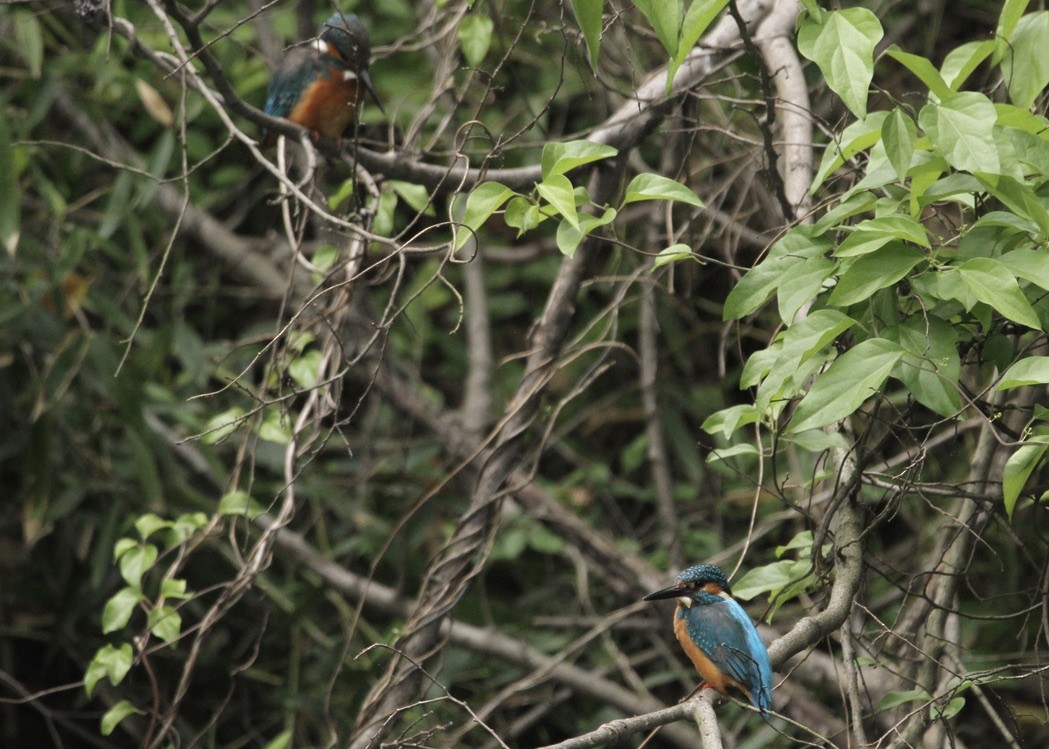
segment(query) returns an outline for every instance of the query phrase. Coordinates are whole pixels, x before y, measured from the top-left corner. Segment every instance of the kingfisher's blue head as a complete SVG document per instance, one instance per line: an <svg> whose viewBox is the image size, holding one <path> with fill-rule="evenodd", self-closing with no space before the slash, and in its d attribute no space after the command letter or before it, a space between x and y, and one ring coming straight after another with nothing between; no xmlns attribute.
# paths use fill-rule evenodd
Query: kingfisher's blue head
<svg viewBox="0 0 1049 749"><path fill-rule="evenodd" d="M642 599L648 601L677 597L688 598L697 593L702 592L711 593L716 595L722 593L731 594L731 590L724 572L715 565L703 563L691 566L680 573L675 584L647 595Z"/></svg>
<svg viewBox="0 0 1049 749"><path fill-rule="evenodd" d="M354 70L367 69L371 53L369 36L363 23L356 15L335 13L322 24L318 31L318 39L329 44L338 57Z"/></svg>

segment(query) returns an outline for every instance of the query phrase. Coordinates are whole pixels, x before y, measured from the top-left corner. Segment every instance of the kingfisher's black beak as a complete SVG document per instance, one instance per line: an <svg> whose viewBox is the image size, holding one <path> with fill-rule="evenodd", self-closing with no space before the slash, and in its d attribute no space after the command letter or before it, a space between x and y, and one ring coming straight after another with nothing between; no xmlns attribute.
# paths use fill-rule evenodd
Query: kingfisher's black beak
<svg viewBox="0 0 1049 749"><path fill-rule="evenodd" d="M649 601L666 599L678 597L685 594L684 588L680 582L673 585L648 594L643 597L642 601Z"/></svg>
<svg viewBox="0 0 1049 749"><path fill-rule="evenodd" d="M359 71L359 78L364 84L380 111L384 115L386 114L369 74L365 68Z"/></svg>

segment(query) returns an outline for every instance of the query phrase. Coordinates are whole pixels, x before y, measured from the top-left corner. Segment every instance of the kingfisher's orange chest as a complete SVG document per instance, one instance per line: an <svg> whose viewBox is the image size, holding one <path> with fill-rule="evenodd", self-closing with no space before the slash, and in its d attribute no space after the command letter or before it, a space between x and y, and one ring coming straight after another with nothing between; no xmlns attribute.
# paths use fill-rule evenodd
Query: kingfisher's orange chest
<svg viewBox="0 0 1049 749"><path fill-rule="evenodd" d="M299 102L288 114L288 119L330 139L337 140L355 118L358 87L357 77L354 73L330 65L328 74L313 81L304 92Z"/></svg>

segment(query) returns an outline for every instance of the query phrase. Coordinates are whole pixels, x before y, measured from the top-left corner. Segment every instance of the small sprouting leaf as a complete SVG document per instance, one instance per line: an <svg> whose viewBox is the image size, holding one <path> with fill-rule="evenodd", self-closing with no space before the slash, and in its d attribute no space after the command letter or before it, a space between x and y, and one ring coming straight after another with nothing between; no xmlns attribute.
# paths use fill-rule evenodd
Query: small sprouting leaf
<svg viewBox="0 0 1049 749"><path fill-rule="evenodd" d="M1041 463L1049 447L1047 443L1031 443L1020 446L1008 459L1003 470L1003 480L1002 485L1004 508L1010 521L1020 493L1034 469Z"/></svg>
<svg viewBox="0 0 1049 749"><path fill-rule="evenodd" d="M537 204L531 199L521 196L515 196L507 203L503 217L506 224L511 227L519 230L519 235L536 227L548 218L540 210Z"/></svg>
<svg viewBox="0 0 1049 749"><path fill-rule="evenodd" d="M924 260L924 255L918 250L894 240L880 249L857 258L841 276L827 303L836 306L847 306L868 299L875 291L894 284L902 278L916 265Z"/></svg>
<svg viewBox="0 0 1049 749"><path fill-rule="evenodd" d="M141 710L137 709L132 703L127 700L121 700L111 707L102 717L100 723L100 731L103 736L110 736L117 726L123 719L132 714L138 713L143 714Z"/></svg>
<svg viewBox="0 0 1049 749"><path fill-rule="evenodd" d="M598 60L602 26L602 14L604 0L570 0L570 5L582 32L587 45L591 66L596 68Z"/></svg>
<svg viewBox="0 0 1049 749"><path fill-rule="evenodd" d="M617 213L614 208L608 207L600 217L585 214L578 216L578 223L575 227L567 221L560 222L556 235L556 241L561 252L569 257L573 256L581 241L594 230L613 221Z"/></svg>
<svg viewBox="0 0 1049 749"><path fill-rule="evenodd" d="M1049 55L1046 55L1046 49L1049 44L1049 11L1040 11L1023 16L1019 21L1014 33L1003 51L1001 66L1003 77L1009 92L1009 97L1016 106L1028 109L1049 83Z"/></svg>
<svg viewBox="0 0 1049 749"><path fill-rule="evenodd" d="M994 106L985 95L974 92L951 93L938 104L930 102L923 107L919 115L919 122L940 154L957 170L997 174L1001 168L997 150L994 144L993 131L997 116Z"/></svg>
<svg viewBox="0 0 1049 749"><path fill-rule="evenodd" d="M186 591L187 584L185 579L177 578L169 578L162 581L160 591L160 595L165 598L182 599L188 598L192 595Z"/></svg>
<svg viewBox="0 0 1049 749"><path fill-rule="evenodd" d="M540 196L548 202L550 206L574 227L579 229L579 219L576 209L575 202L574 189L570 181L562 174L554 174L536 185L536 190Z"/></svg>
<svg viewBox="0 0 1049 749"><path fill-rule="evenodd" d="M127 537L123 537L114 544L113 560L116 561L128 551L139 546L139 542Z"/></svg>
<svg viewBox="0 0 1049 749"><path fill-rule="evenodd" d="M181 615L171 605L163 605L150 611L148 619L148 625L152 633L169 644L177 640L181 633Z"/></svg>
<svg viewBox="0 0 1049 749"><path fill-rule="evenodd" d="M678 51L682 20L684 11L683 0L635 0L634 6L646 17L668 54L672 56Z"/></svg>
<svg viewBox="0 0 1049 749"><path fill-rule="evenodd" d="M653 269L666 265L694 258L695 256L690 246L686 244L675 244L660 251L655 258L653 262Z"/></svg>
<svg viewBox="0 0 1049 749"><path fill-rule="evenodd" d="M142 540L146 540L156 531L170 526L170 522L163 519L153 513L148 513L139 517L135 522L136 529L139 533Z"/></svg>
<svg viewBox="0 0 1049 749"><path fill-rule="evenodd" d="M130 643L124 643L118 648L108 643L97 651L86 671L84 679L84 684L87 695L91 697L97 682L106 676L114 687L121 682L131 667L133 660L132 649Z"/></svg>
<svg viewBox="0 0 1049 749"><path fill-rule="evenodd" d="M624 206L633 202L652 200L665 200L683 202L701 208L705 207L702 201L687 187L681 183L658 174L650 173L644 173L635 176L627 186L623 202Z"/></svg>
<svg viewBox="0 0 1049 749"><path fill-rule="evenodd" d="M455 250L459 250L487 220L490 216L502 206L514 193L506 186L496 182L486 182L477 186L470 194L467 199L465 214L461 225L458 229Z"/></svg>
<svg viewBox="0 0 1049 749"><path fill-rule="evenodd" d="M544 181L555 175L563 174L585 164L613 157L618 154L618 150L613 147L586 140L577 140L564 142L550 142L544 146L541 157L541 173Z"/></svg>
<svg viewBox="0 0 1049 749"><path fill-rule="evenodd" d="M143 598L140 591L131 587L125 587L112 596L104 606L102 617L102 633L106 634L123 629L127 624L137 605Z"/></svg>
<svg viewBox="0 0 1049 749"><path fill-rule="evenodd" d="M977 299L993 308L1008 319L1036 330L1041 330L1041 325L1036 313L1020 289L1016 280L1006 267L997 261L989 258L973 258L958 267L958 271L965 283Z"/></svg>
<svg viewBox="0 0 1049 749"><path fill-rule="evenodd" d="M904 353L899 345L885 339L876 338L863 341L836 359L827 370L816 378L807 394L800 402L791 420L788 432L795 433L825 426L845 418L853 413L868 399L877 393L885 382L896 363Z"/></svg>
<svg viewBox="0 0 1049 749"><path fill-rule="evenodd" d="M860 119L866 118L868 91L873 75L873 51L883 35L882 27L875 14L865 8L855 7L837 11L823 13L818 17L807 16L801 21L797 39L800 53L817 64L831 89L837 93L850 111Z"/></svg>
<svg viewBox="0 0 1049 749"><path fill-rule="evenodd" d="M252 521L266 512L265 508L243 491L235 491L227 494L221 498L217 510L220 515L247 516Z"/></svg>
<svg viewBox="0 0 1049 749"><path fill-rule="evenodd" d="M120 557L119 564L121 575L128 585L136 589L140 589L142 575L151 568L157 559L158 551L157 547L151 544L146 544L129 550Z"/></svg>
<svg viewBox="0 0 1049 749"><path fill-rule="evenodd" d="M915 151L917 140L917 128L912 119L897 108L888 116L882 127L882 138L889 161L899 179L905 178Z"/></svg>
<svg viewBox="0 0 1049 749"><path fill-rule="evenodd" d="M1015 363L1002 375L995 389L1001 391L1018 387L1039 384L1049 384L1049 356L1030 356Z"/></svg>
<svg viewBox="0 0 1049 749"><path fill-rule="evenodd" d="M240 426L245 415L244 408L234 407L211 418L206 424L202 438L203 443L209 445L218 443Z"/></svg>
<svg viewBox="0 0 1049 749"><path fill-rule="evenodd" d="M494 24L490 17L481 13L473 12L464 17L458 28L458 35L461 49L468 65L475 67L483 61L490 47Z"/></svg>
<svg viewBox="0 0 1049 749"><path fill-rule="evenodd" d="M319 378L320 367L323 361L323 354L318 349L311 349L310 351L294 359L288 366L288 374L302 389L311 389L317 385Z"/></svg>

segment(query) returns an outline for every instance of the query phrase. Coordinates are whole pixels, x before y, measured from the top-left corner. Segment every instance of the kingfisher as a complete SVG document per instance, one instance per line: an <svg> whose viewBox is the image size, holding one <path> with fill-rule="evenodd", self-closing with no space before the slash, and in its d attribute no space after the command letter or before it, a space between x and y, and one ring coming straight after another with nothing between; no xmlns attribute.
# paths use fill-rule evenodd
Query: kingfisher
<svg viewBox="0 0 1049 749"><path fill-rule="evenodd" d="M748 699L768 720L767 711L771 709L772 670L767 650L751 619L732 595L726 576L720 568L711 564L696 564L679 573L675 584L644 596L645 601L673 598L679 599L674 614L674 632L682 648L708 686L726 695L737 693Z"/></svg>
<svg viewBox="0 0 1049 749"><path fill-rule="evenodd" d="M346 127L356 119L365 88L382 111L382 107L368 72L371 49L368 34L361 20L354 14L335 13L321 25L315 38L309 44L293 48L285 56L272 76L264 109L266 114L287 119L309 129L316 136L322 136L339 142ZM276 140L274 133L263 133L264 146L271 146Z"/></svg>

